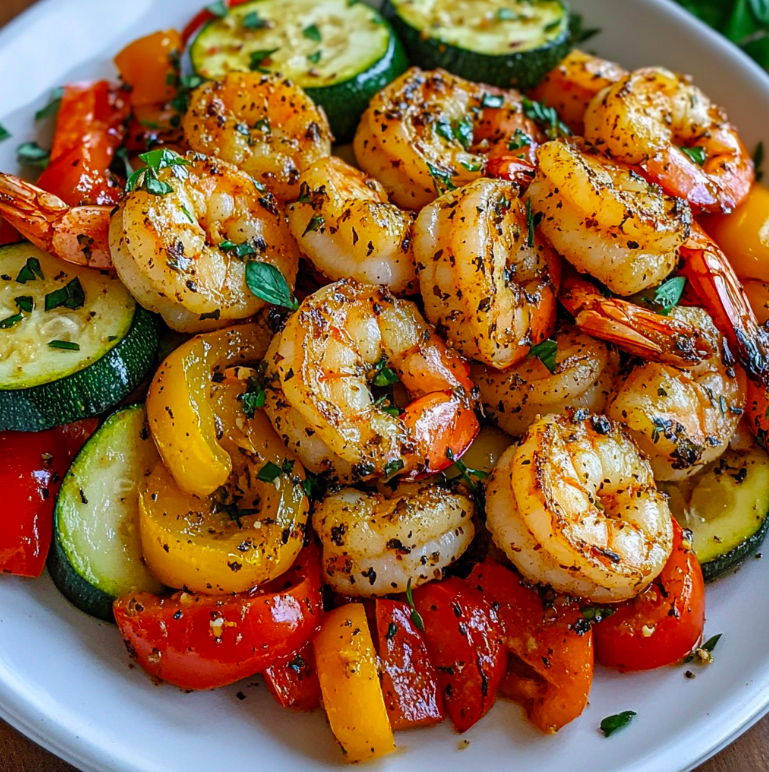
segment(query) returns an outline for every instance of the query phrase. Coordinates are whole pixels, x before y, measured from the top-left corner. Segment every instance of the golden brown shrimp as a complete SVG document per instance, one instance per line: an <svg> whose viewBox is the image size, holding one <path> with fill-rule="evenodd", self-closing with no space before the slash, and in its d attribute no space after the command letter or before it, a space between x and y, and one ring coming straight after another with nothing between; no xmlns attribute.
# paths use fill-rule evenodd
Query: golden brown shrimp
<svg viewBox="0 0 769 772"><path fill-rule="evenodd" d="M561 414L569 407L586 409L593 413L603 413L612 387L612 380L619 367L619 356L612 348L571 327L564 327L553 336L554 359L551 371L539 357L531 356L513 367L500 372L479 363L471 363L471 373L474 383L478 386L485 414L508 434L519 438L540 415Z"/></svg>
<svg viewBox="0 0 769 772"><path fill-rule="evenodd" d="M661 282L674 268L680 248L688 237L691 229L691 211L685 202L666 195L628 168L610 162L596 153L584 151L575 145L552 141L542 145L538 151L539 169L526 194L533 210L540 219L539 227L558 252L580 271L595 276L616 294L629 295Z"/></svg>
<svg viewBox="0 0 769 772"><path fill-rule="evenodd" d="M421 211L414 228L414 249L419 271L419 279L426 315L462 354L501 370L514 364L526 356L532 346L547 338L555 327L556 296L560 275L560 261L554 250L528 224L527 212L512 183L481 178L460 189L447 192Z"/></svg>
<svg viewBox="0 0 769 772"><path fill-rule="evenodd" d="M531 426L519 446L511 446L502 456L486 487L487 524L495 541L528 581L549 584L556 590L599 602L617 602L635 596L660 573L672 549L673 526L665 495L657 490L650 466L631 439L620 426L601 415L589 415L585 409L563 415L542 417Z"/></svg>
<svg viewBox="0 0 769 772"><path fill-rule="evenodd" d="M312 472L327 472L336 479L348 481L400 474L413 477L440 471L466 450L478 432L467 363L458 354L453 353L419 314L413 303L393 297L386 288L344 280L322 288L306 299L272 343L265 359L266 411L281 438ZM413 400L401 411L385 393L379 400L372 396L371 387L383 387L399 380Z"/></svg>
<svg viewBox="0 0 769 772"><path fill-rule="evenodd" d="M747 198L755 175L751 157L722 108L717 106L688 78L661 68L644 68L630 73L595 96L585 115L585 138L613 157L628 164L640 166L649 178L663 187L670 194L688 201L692 206L707 212L730 212Z"/></svg>
<svg viewBox="0 0 769 772"><path fill-rule="evenodd" d="M472 520L474 506L466 496L452 493L437 484L401 484L390 496L348 488L329 495L314 508L313 525L323 545L323 567L326 580L337 593L356 596L380 596L405 591L409 585L415 587L428 581L442 579L445 568L459 558L472 542L475 530Z"/></svg>
<svg viewBox="0 0 769 772"><path fill-rule="evenodd" d="M302 89L283 77L249 72L228 73L221 81L208 81L192 93L188 110L182 124L186 141L193 150L230 162L264 184L279 200L292 201L299 195L299 174L315 162L330 155L331 133L325 114L305 93Z"/></svg>
<svg viewBox="0 0 769 772"><path fill-rule="evenodd" d="M333 280L351 278L365 283L385 285L398 294L413 294L417 288L412 242L413 213L403 211L388 201L387 195L380 183L336 157L319 160L300 175L300 194L298 200L287 207L290 228L301 250L321 273Z"/></svg>
<svg viewBox="0 0 769 772"><path fill-rule="evenodd" d="M419 210L447 190L463 186L483 175L488 158L498 153L510 155L509 142L519 130L529 143L516 151L533 161L533 152L542 136L535 123L524 116L520 94L470 82L441 70L427 72L412 68L374 96L360 123L354 139L355 156L360 167L383 184L394 203L403 208Z"/></svg>
<svg viewBox="0 0 769 772"><path fill-rule="evenodd" d="M39 248L67 262L99 269L113 269L108 236L110 219L113 206L81 206L71 207L59 198L13 175L0 173L0 213L6 221Z"/></svg>

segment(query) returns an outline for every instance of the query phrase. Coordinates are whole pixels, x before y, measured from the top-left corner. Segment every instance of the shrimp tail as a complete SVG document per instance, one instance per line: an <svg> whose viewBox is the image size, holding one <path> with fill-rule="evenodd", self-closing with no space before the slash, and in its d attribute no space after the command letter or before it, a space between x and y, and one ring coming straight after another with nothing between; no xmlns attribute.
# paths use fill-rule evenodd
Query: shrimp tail
<svg viewBox="0 0 769 772"><path fill-rule="evenodd" d="M699 226L695 224L690 238L681 249L681 254L684 259L683 272L713 318L716 325L732 346L737 359L751 379L769 387L769 327L759 325L745 292L734 270L721 250Z"/></svg>
<svg viewBox="0 0 769 772"><path fill-rule="evenodd" d="M10 225L39 248L69 263L100 269L112 269L108 235L112 206L89 206L71 207L59 198L14 175L0 173L0 213Z"/></svg>
<svg viewBox="0 0 769 772"><path fill-rule="evenodd" d="M614 344L631 354L662 363L685 368L694 366L713 354L712 347L701 331L682 321L661 315L617 297L605 298L595 285L573 272L569 271L564 277L560 299L565 308L574 316L577 328L594 337Z"/></svg>

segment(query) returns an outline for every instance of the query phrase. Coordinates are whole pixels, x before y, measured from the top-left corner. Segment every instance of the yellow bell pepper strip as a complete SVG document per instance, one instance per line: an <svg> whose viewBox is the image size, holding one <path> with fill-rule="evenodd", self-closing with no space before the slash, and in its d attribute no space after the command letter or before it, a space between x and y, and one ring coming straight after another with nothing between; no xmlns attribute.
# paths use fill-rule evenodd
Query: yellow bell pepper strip
<svg viewBox="0 0 769 772"><path fill-rule="evenodd" d="M263 411L256 411L252 419L246 418L238 397L242 396L243 387L223 385L217 398L217 414L223 423L223 446L232 449L233 470L227 482L210 496L201 498L185 492L176 483L163 463L159 462L144 483L140 493L140 521L143 555L151 571L167 586L208 594L242 592L271 580L288 570L302 546L310 504L303 488L305 476L301 464L289 456Z"/></svg>
<svg viewBox="0 0 769 772"><path fill-rule="evenodd" d="M197 336L173 351L162 363L150 387L147 398L147 410L149 425L161 456L171 474L183 491L200 496L208 496L224 484L232 471L232 460L219 441L219 428L223 423L215 414L216 377L221 378L227 365L255 364L264 356L271 336L265 325L255 322Z"/></svg>
<svg viewBox="0 0 769 772"><path fill-rule="evenodd" d="M769 188L756 182L752 188L747 200L729 215L710 215L702 218L702 224L706 231L723 251L740 279L753 279L769 283Z"/></svg>
<svg viewBox="0 0 769 772"><path fill-rule="evenodd" d="M313 643L324 708L332 730L343 751L345 761L352 763L362 762L391 752L395 749L393 733L389 720L378 674L376 653L370 632L364 606L359 603L351 603L333 610L326 615Z"/></svg>

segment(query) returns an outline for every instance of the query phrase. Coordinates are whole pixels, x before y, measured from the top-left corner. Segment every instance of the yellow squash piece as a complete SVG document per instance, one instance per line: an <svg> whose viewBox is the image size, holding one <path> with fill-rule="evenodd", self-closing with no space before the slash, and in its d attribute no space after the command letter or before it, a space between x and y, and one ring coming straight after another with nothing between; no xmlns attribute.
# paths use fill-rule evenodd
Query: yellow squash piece
<svg viewBox="0 0 769 772"><path fill-rule="evenodd" d="M326 615L321 628L314 640L314 649L323 702L331 728L343 751L345 760L350 763L361 762L393 752L395 744L377 671L377 656L369 629L364 606L358 603L352 603L333 610Z"/></svg>

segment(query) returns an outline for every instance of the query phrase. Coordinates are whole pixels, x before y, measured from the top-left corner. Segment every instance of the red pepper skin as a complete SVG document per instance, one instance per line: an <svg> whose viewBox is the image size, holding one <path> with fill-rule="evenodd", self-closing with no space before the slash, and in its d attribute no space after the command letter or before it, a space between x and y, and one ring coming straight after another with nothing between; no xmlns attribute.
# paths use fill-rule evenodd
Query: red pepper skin
<svg viewBox="0 0 769 772"><path fill-rule="evenodd" d="M300 712L311 712L321 707L321 691L315 663L314 651L311 643L307 643L287 661L279 664L272 665L264 671L263 676L270 692L281 706Z"/></svg>
<svg viewBox="0 0 769 772"><path fill-rule="evenodd" d="M208 21L215 18L215 14L205 8L193 17L193 18L185 27L182 32L182 40L186 47L190 39L199 28ZM230 0L225 4L230 8L243 4L249 0Z"/></svg>
<svg viewBox="0 0 769 772"><path fill-rule="evenodd" d="M413 592L414 604L424 623L424 635L430 657L436 669L447 711L458 731L465 732L484 716L494 703L506 669L507 653L501 642L501 629L495 613L481 593L459 578L452 577L439 583L431 583L421 586Z"/></svg>
<svg viewBox="0 0 769 772"><path fill-rule="evenodd" d="M89 438L96 430L99 423L99 419L94 417L59 426L55 429L59 434L67 450L70 462L71 462Z"/></svg>
<svg viewBox="0 0 769 772"><path fill-rule="evenodd" d="M300 554L296 569L259 590L227 596L209 596L180 592L162 598L143 591L117 599L113 606L116 622L130 654L149 674L184 689L193 690L212 689L264 671L269 667L289 659L310 640L321 621L320 569L317 550L311 548ZM298 578L298 583L285 589L285 584Z"/></svg>
<svg viewBox="0 0 769 772"><path fill-rule="evenodd" d="M57 430L53 429L37 433L17 432L0 432L0 488L4 501L0 509L0 572L30 577L40 576L45 562L52 537L52 516L55 499L61 480L68 466L69 456L66 447Z"/></svg>
<svg viewBox="0 0 769 772"><path fill-rule="evenodd" d="M393 730L432 726L443 721L444 713L437 673L430 659L424 639L412 621L410 608L407 604L396 601L377 599L376 604L376 627L378 639L378 651L382 667L382 687L386 705Z"/></svg>

